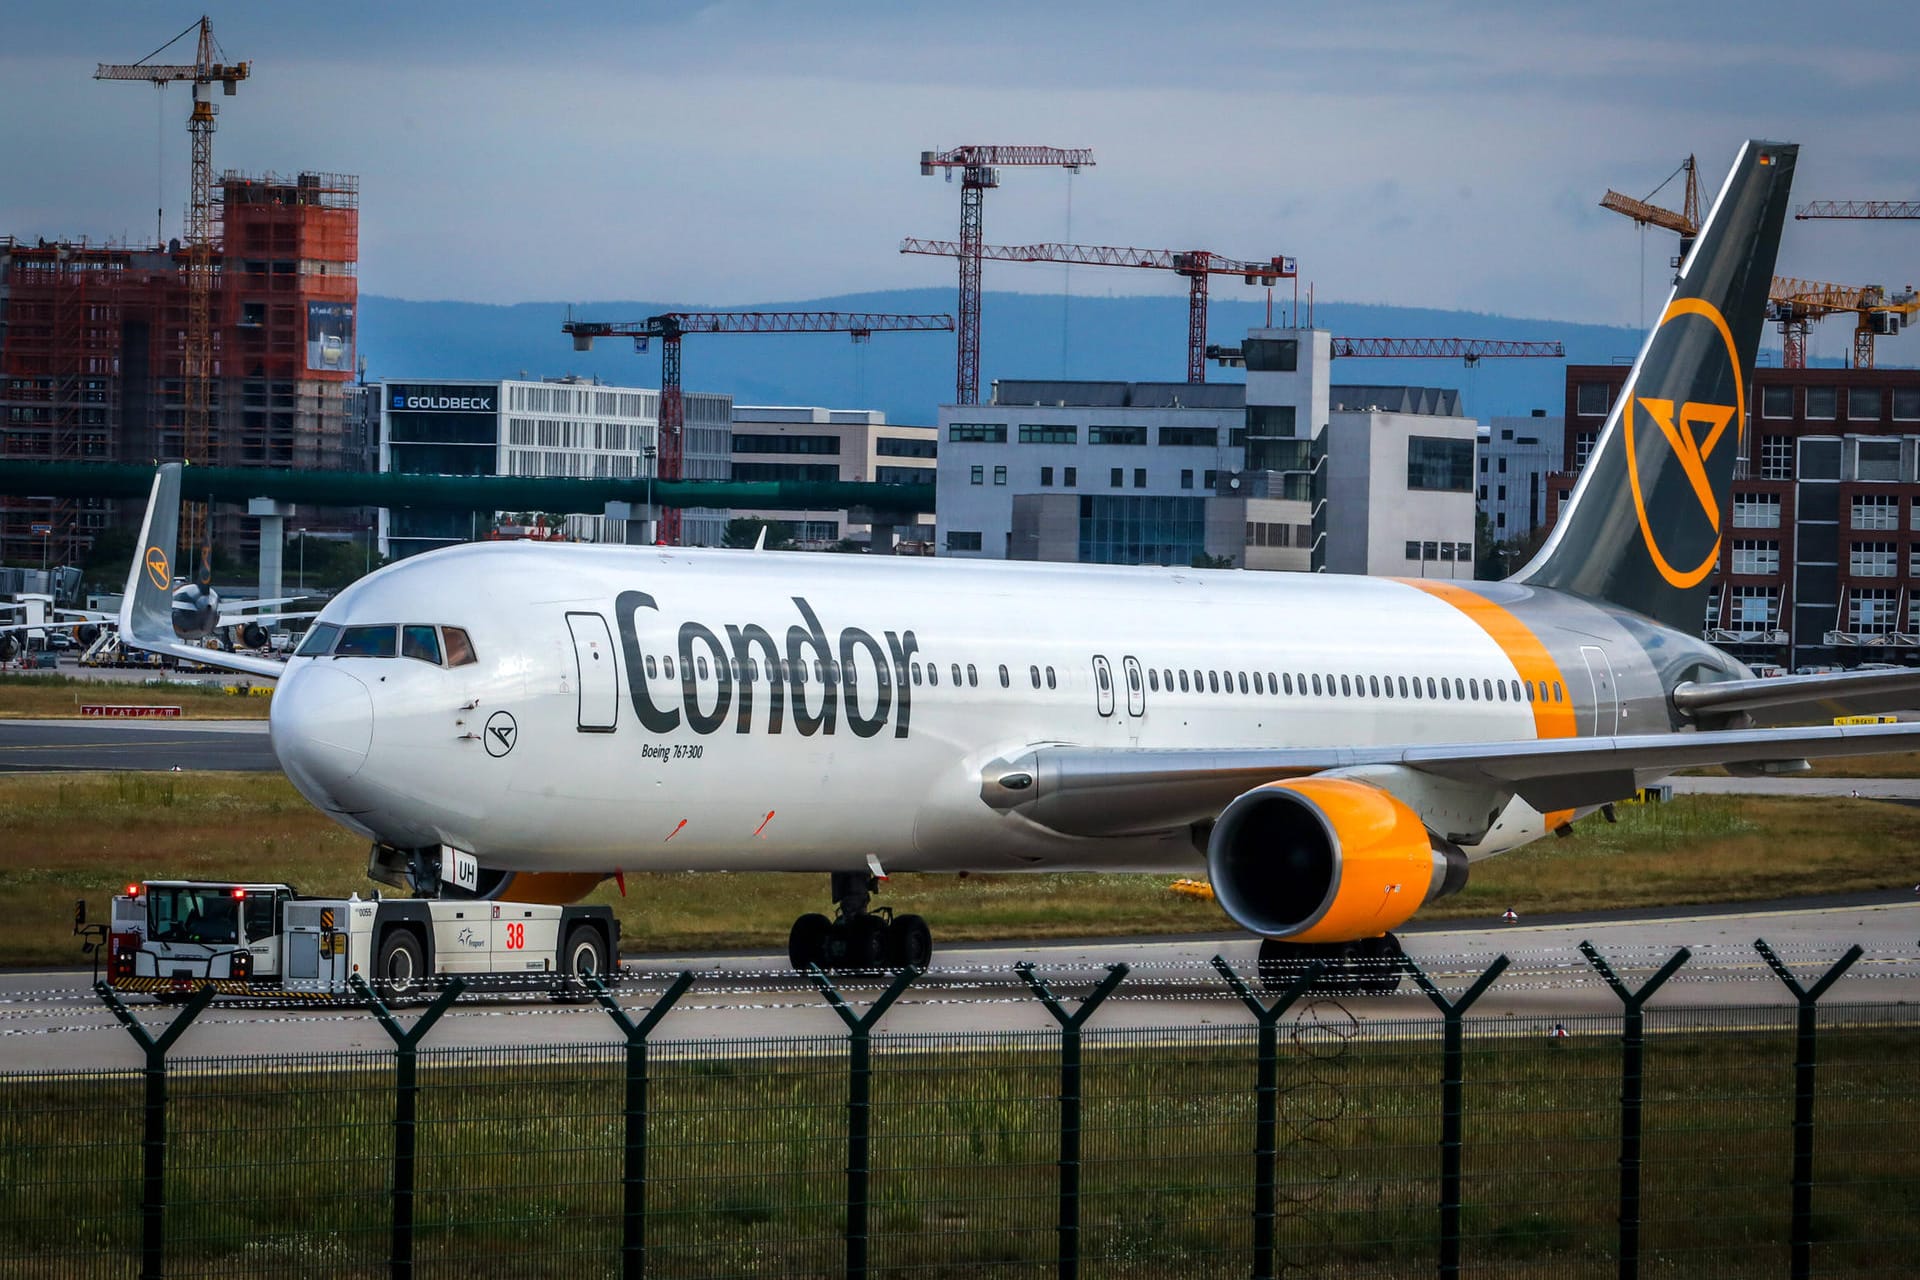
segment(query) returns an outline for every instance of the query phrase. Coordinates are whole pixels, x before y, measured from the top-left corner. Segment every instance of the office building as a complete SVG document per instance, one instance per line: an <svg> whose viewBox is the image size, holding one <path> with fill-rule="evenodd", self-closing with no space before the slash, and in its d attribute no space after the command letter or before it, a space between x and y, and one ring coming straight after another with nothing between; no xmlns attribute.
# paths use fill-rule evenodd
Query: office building
<svg viewBox="0 0 1920 1280"><path fill-rule="evenodd" d="M861 481L926 485L933 496L938 447L937 431L932 427L887 423L883 411L811 407L735 405L733 412L732 479L743 482L805 481L810 482ZM795 544L806 549L823 549L845 540L865 547L872 540L872 524L844 508L813 511L736 510L733 515L781 522L789 527ZM930 510L893 527L896 540L928 543L934 538L934 515Z"/></svg>

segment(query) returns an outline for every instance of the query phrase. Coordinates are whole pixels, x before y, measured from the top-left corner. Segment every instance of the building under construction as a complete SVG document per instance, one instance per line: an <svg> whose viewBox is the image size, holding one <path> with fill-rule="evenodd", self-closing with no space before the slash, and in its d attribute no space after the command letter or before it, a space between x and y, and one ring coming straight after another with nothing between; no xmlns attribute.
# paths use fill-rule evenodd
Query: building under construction
<svg viewBox="0 0 1920 1280"><path fill-rule="evenodd" d="M216 184L206 464L335 470L365 468L343 406L355 372L358 227L357 178L334 174L254 177L228 172ZM140 247L0 238L0 458L37 460L142 462L183 458L188 400L189 252L178 242ZM95 533L116 521L115 503L0 496L0 559L29 563L78 561ZM252 522L230 513L216 518L215 543L235 555L252 556L257 535Z"/></svg>

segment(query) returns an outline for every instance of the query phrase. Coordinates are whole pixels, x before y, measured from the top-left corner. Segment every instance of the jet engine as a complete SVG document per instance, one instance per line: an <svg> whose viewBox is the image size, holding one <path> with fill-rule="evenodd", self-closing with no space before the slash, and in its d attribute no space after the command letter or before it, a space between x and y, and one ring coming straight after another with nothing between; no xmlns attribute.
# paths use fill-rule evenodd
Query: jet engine
<svg viewBox="0 0 1920 1280"><path fill-rule="evenodd" d="M1363 782L1335 777L1311 777L1272 783L1242 794L1225 809L1212 830L1207 853L1211 881L1218 903L1237 924L1264 937L1299 942L1336 942L1380 935L1407 921L1423 904L1458 890L1466 883L1467 860L1460 848L1431 834L1415 811L1386 791Z"/></svg>
<svg viewBox="0 0 1920 1280"><path fill-rule="evenodd" d="M220 614L218 595L211 586L200 582L189 582L174 593L171 606L171 623L176 636L187 642L196 642L212 634L217 625Z"/></svg>

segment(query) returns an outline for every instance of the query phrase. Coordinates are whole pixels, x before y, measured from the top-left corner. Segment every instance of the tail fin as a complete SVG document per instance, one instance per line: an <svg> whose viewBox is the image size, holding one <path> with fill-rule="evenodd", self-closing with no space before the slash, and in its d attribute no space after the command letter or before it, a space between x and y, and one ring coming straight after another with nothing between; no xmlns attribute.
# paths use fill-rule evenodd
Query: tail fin
<svg viewBox="0 0 1920 1280"><path fill-rule="evenodd" d="M181 496L181 463L168 463L158 467L121 606L120 629L123 638L174 639L171 610Z"/></svg>
<svg viewBox="0 0 1920 1280"><path fill-rule="evenodd" d="M1512 580L1621 605L1675 628L1696 632L1703 614L1707 579L1718 562L1723 528L1728 523L1736 458L1745 451L1747 397L1797 155L1797 145L1755 141L1743 145L1690 253L1659 322L1650 334L1572 495L1544 547Z"/></svg>

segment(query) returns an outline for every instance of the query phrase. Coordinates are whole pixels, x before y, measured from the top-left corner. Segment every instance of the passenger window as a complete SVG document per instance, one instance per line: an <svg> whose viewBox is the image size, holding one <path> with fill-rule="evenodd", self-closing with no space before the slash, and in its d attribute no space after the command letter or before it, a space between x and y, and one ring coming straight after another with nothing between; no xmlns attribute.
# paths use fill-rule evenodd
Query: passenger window
<svg viewBox="0 0 1920 1280"><path fill-rule="evenodd" d="M1371 696L1379 699L1380 693L1379 680L1377 676L1370 676L1368 679Z"/></svg>
<svg viewBox="0 0 1920 1280"><path fill-rule="evenodd" d="M402 656L438 665L440 661L440 648L435 628L430 625L407 625L402 628L401 643Z"/></svg>
<svg viewBox="0 0 1920 1280"><path fill-rule="evenodd" d="M1211 670L1207 671L1209 691L1215 693L1219 693L1218 673Z"/></svg>
<svg viewBox="0 0 1920 1280"><path fill-rule="evenodd" d="M1517 702L1521 701L1521 695L1520 682L1516 680L1510 683L1512 698L1513 701Z"/></svg>
<svg viewBox="0 0 1920 1280"><path fill-rule="evenodd" d="M1130 691L1140 692L1142 687L1139 669L1131 666L1127 671L1127 680Z"/></svg>
<svg viewBox="0 0 1920 1280"><path fill-rule="evenodd" d="M936 687L938 684L938 665L930 662L926 666L926 674L927 682L930 687Z"/></svg>
<svg viewBox="0 0 1920 1280"><path fill-rule="evenodd" d="M392 625L347 627L342 633L333 653L333 657L356 656L375 658L393 658L396 653L396 628Z"/></svg>
<svg viewBox="0 0 1920 1280"><path fill-rule="evenodd" d="M1239 672L1237 675L1237 682L1240 693L1244 695L1248 693L1248 679L1245 672Z"/></svg>
<svg viewBox="0 0 1920 1280"><path fill-rule="evenodd" d="M1054 668L1049 665L1046 669L1046 682L1048 690L1052 690L1056 688L1056 676Z"/></svg>
<svg viewBox="0 0 1920 1280"><path fill-rule="evenodd" d="M1205 687L1204 673L1196 669L1193 673L1193 691L1197 693L1204 691Z"/></svg>
<svg viewBox="0 0 1920 1280"><path fill-rule="evenodd" d="M1317 673L1312 676L1312 685L1314 696L1322 696L1322 689L1321 678Z"/></svg>
<svg viewBox="0 0 1920 1280"><path fill-rule="evenodd" d="M968 664L966 668L967 678L967 683L969 687L977 687L978 681L976 667L972 664Z"/></svg>
<svg viewBox="0 0 1920 1280"><path fill-rule="evenodd" d="M1030 666L1030 679L1033 688L1037 690L1041 687L1041 682L1039 670L1037 666Z"/></svg>
<svg viewBox="0 0 1920 1280"><path fill-rule="evenodd" d="M1280 692L1280 684L1276 674L1269 670L1267 676L1269 693L1276 694Z"/></svg>
<svg viewBox="0 0 1920 1280"><path fill-rule="evenodd" d="M319 623L311 628L296 651L296 656L323 656L330 651L342 628L332 623Z"/></svg>
<svg viewBox="0 0 1920 1280"><path fill-rule="evenodd" d="M962 683L961 669L958 663L954 663L949 665L951 666L951 682L954 687L960 687Z"/></svg>
<svg viewBox="0 0 1920 1280"><path fill-rule="evenodd" d="M675 678L675 669L673 657L666 656L661 658L662 673L665 679L672 680Z"/></svg>
<svg viewBox="0 0 1920 1280"><path fill-rule="evenodd" d="M1560 703L1564 701L1564 693L1562 684L1557 681L1553 684L1554 694L1554 699L1556 703Z"/></svg>
<svg viewBox="0 0 1920 1280"><path fill-rule="evenodd" d="M1408 688L1408 682L1406 677L1401 676L1397 678L1399 697L1403 699L1409 697ZM1417 680L1415 683L1417 690Z"/></svg>
<svg viewBox="0 0 1920 1280"><path fill-rule="evenodd" d="M696 661L698 679L705 680L709 678L709 671L707 657L701 656Z"/></svg>
<svg viewBox="0 0 1920 1280"><path fill-rule="evenodd" d="M1464 684L1461 679L1456 677L1454 680L1454 688L1456 697L1464 701L1466 695L1464 689Z"/></svg>
<svg viewBox="0 0 1920 1280"><path fill-rule="evenodd" d="M446 657L446 662L449 667L457 667L477 663L477 656L467 633L463 628L441 627Z"/></svg>
<svg viewBox="0 0 1920 1280"><path fill-rule="evenodd" d="M1414 700L1421 700L1423 696L1421 678L1416 676L1411 682L1412 696Z"/></svg>
<svg viewBox="0 0 1920 1280"><path fill-rule="evenodd" d="M892 677L889 664L883 660L876 662L875 668L876 682L881 689L890 689Z"/></svg>
<svg viewBox="0 0 1920 1280"><path fill-rule="evenodd" d="M1000 683L1003 688L1010 688L1010 678L1008 669L1005 664L1000 664L998 668L998 672Z"/></svg>
<svg viewBox="0 0 1920 1280"><path fill-rule="evenodd" d="M1256 694L1261 694L1265 692L1265 688L1262 677L1262 673L1255 671L1253 674L1253 689Z"/></svg>
<svg viewBox="0 0 1920 1280"><path fill-rule="evenodd" d="M1283 673L1283 686L1285 694L1292 695L1294 691L1293 682L1293 676L1289 673Z"/></svg>
<svg viewBox="0 0 1920 1280"><path fill-rule="evenodd" d="M1096 667L1096 679L1098 687L1101 692L1106 692L1110 690L1110 684L1109 673L1105 667Z"/></svg>
<svg viewBox="0 0 1920 1280"><path fill-rule="evenodd" d="M916 687L922 684L922 670L920 662L913 662L910 667L911 683Z"/></svg>
<svg viewBox="0 0 1920 1280"><path fill-rule="evenodd" d="M653 655L646 655L644 663L646 676L650 679L656 678L658 674L658 668L656 660Z"/></svg>
<svg viewBox="0 0 1920 1280"><path fill-rule="evenodd" d="M1508 700L1508 689L1505 681L1497 682L1498 692L1498 700L1504 702Z"/></svg>
<svg viewBox="0 0 1920 1280"><path fill-rule="evenodd" d="M1183 692L1189 692L1189 680L1187 671L1183 669L1179 673L1179 678L1180 690Z"/></svg>
<svg viewBox="0 0 1920 1280"><path fill-rule="evenodd" d="M1151 691L1156 692L1160 691L1160 682L1158 669L1148 669L1148 678Z"/></svg>
<svg viewBox="0 0 1920 1280"><path fill-rule="evenodd" d="M1440 695L1443 700L1450 700L1452 696L1452 691L1448 679L1442 678L1439 682Z"/></svg>

